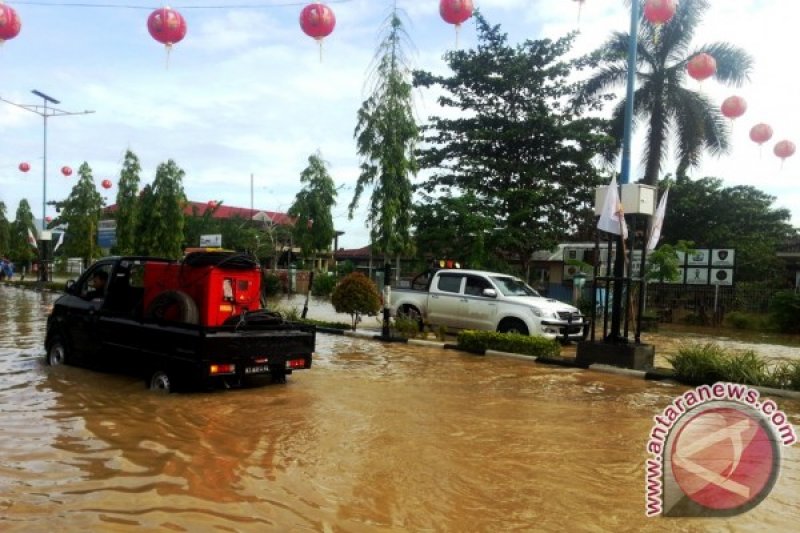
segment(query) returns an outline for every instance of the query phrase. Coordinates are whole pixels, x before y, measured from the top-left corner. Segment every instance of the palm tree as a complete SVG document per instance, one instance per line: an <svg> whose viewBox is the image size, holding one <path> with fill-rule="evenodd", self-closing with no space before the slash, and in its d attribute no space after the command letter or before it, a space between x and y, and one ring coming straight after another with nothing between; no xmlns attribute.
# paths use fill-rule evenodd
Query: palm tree
<svg viewBox="0 0 800 533"><path fill-rule="evenodd" d="M679 175L685 174L688 168L699 164L702 151L707 150L713 155L721 155L729 149L729 128L717 105L701 92L686 87L686 65L691 58L704 51L715 58L717 66L716 80L727 85L739 86L749 78L753 60L743 49L725 42L711 43L690 51L689 47L696 29L709 5L707 0L682 0L673 19L658 28L645 21L640 25L638 39L637 75L639 88L634 93L634 126L646 120L648 127L644 156L646 162L644 184L657 185L660 170L666 155L670 134L674 134ZM577 96L577 103L585 102L591 97L600 95L610 89L625 84L627 72L627 52L630 34L617 32L597 51L602 58L602 67L583 86ZM613 110L611 126L618 154L623 138L625 97Z"/></svg>

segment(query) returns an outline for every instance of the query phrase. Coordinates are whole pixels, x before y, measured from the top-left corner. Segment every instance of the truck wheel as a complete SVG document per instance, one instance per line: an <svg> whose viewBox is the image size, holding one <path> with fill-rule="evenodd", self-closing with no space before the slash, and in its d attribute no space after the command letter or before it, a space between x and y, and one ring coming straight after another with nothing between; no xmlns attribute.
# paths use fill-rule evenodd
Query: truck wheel
<svg viewBox="0 0 800 533"><path fill-rule="evenodd" d="M527 327L521 320L513 318L509 318L503 320L499 325L497 331L500 333L518 333L524 335L530 335Z"/></svg>
<svg viewBox="0 0 800 533"><path fill-rule="evenodd" d="M152 375L149 381L149 390L160 393L167 394L171 393L171 382L167 373L163 371L155 371Z"/></svg>
<svg viewBox="0 0 800 533"><path fill-rule="evenodd" d="M413 306L409 305L404 305L397 311L397 316L403 317L417 321L419 331L422 331L424 329L424 325L421 314L418 309Z"/></svg>
<svg viewBox="0 0 800 533"><path fill-rule="evenodd" d="M278 384L286 383L286 368L282 365L269 365L269 369L273 384L274 383L280 383Z"/></svg>
<svg viewBox="0 0 800 533"><path fill-rule="evenodd" d="M145 316L150 319L176 321L191 324L199 324L199 315L197 306L192 297L182 291L171 290L160 293L152 300L148 306Z"/></svg>
<svg viewBox="0 0 800 533"><path fill-rule="evenodd" d="M56 336L51 342L46 357L46 361L49 366L57 366L67 364L68 360L66 347L61 337Z"/></svg>

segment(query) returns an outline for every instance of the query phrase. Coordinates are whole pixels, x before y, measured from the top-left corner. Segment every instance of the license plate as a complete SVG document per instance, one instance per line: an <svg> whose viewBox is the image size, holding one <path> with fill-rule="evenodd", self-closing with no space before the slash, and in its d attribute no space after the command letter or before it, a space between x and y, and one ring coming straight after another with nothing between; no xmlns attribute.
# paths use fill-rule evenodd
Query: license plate
<svg viewBox="0 0 800 533"><path fill-rule="evenodd" d="M245 374L253 374L268 373L270 368L266 365L258 365L260 366L245 367Z"/></svg>

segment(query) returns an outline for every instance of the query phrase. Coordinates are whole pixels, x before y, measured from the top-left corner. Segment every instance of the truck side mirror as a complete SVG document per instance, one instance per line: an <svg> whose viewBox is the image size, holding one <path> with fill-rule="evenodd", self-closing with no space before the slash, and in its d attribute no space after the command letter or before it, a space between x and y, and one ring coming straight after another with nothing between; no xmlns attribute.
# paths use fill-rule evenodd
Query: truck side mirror
<svg viewBox="0 0 800 533"><path fill-rule="evenodd" d="M496 290L492 288L487 288L483 289L482 294L483 296L492 298L496 298L497 294Z"/></svg>

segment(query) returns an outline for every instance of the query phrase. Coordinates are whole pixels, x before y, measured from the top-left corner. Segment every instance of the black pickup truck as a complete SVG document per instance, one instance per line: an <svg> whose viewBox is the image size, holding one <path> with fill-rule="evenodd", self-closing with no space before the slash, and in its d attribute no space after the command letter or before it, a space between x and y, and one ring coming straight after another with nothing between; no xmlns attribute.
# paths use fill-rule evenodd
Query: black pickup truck
<svg viewBox="0 0 800 533"><path fill-rule="evenodd" d="M48 318L45 343L47 364L72 364L141 375L150 389L166 392L178 389L204 389L239 386L268 377L274 382L285 382L286 375L295 370L310 368L315 344L315 326L285 322L280 315L260 307L260 269L256 261L241 254L216 252L190 254L180 261L149 257L109 257L96 262L75 282L68 280L64 295L57 299ZM92 282L98 277L108 279L104 292L99 295Z"/></svg>

